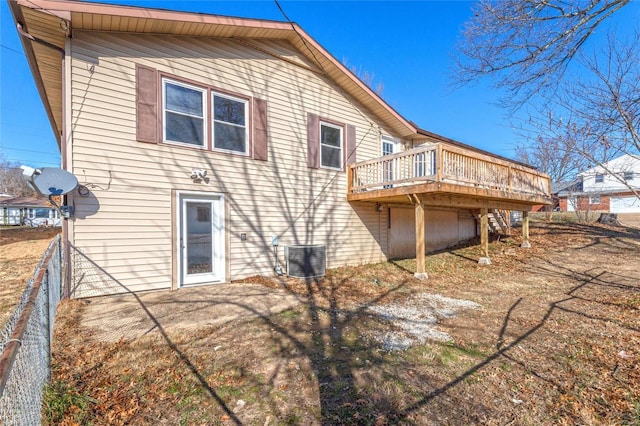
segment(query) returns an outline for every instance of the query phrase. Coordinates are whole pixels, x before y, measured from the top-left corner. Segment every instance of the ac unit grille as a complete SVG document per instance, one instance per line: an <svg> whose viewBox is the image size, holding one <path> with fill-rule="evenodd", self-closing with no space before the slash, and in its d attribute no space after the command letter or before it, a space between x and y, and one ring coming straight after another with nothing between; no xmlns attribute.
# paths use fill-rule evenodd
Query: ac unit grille
<svg viewBox="0 0 640 426"><path fill-rule="evenodd" d="M325 275L326 267L326 246L322 245L307 245L303 246L285 246L285 255L287 271L288 276L300 278L307 278L320 277Z"/></svg>

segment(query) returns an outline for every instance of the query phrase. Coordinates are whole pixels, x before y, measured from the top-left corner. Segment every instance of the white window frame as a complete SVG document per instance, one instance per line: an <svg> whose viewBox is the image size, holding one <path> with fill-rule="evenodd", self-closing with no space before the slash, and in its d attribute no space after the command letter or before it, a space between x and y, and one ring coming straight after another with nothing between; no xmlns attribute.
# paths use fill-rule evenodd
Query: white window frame
<svg viewBox="0 0 640 426"><path fill-rule="evenodd" d="M250 145L249 130L250 126L249 105L249 99L235 96L211 90L211 94L210 98L212 115L211 113L212 138L211 147L213 151L215 151L248 156L250 151L249 143ZM236 127L244 127L245 131L245 152L240 151L218 148L215 145L215 123L218 122ZM245 124L242 126L236 124L218 120L215 119L215 97L225 98L234 101L244 103Z"/></svg>
<svg viewBox="0 0 640 426"><path fill-rule="evenodd" d="M602 183L604 182L605 174L601 173L597 173L595 176L595 183Z"/></svg>
<svg viewBox="0 0 640 426"><path fill-rule="evenodd" d="M181 146L186 146L198 149L202 149L206 150L208 147L208 133L207 119L208 115L207 110L207 96L208 88L197 86L166 77L162 77L162 97L161 101L162 115L162 139L164 143L173 144ZM203 141L202 145L191 144L189 143L167 139L166 134L166 125L167 121L166 114L167 110L166 105L166 84L168 83L201 92L202 108L203 114L202 118L203 124ZM175 114L185 115L186 116L200 118L196 116L174 111L169 111Z"/></svg>
<svg viewBox="0 0 640 426"><path fill-rule="evenodd" d="M592 205L597 204L601 204L601 199L600 195L592 195L594 196L589 196L589 204Z"/></svg>
<svg viewBox="0 0 640 426"><path fill-rule="evenodd" d="M382 156L394 154L400 152L401 150L400 151L401 140L397 138L383 134L381 137L381 154ZM385 153L385 144L389 144L392 147L393 151L389 153Z"/></svg>
<svg viewBox="0 0 640 426"><path fill-rule="evenodd" d="M319 157L320 168L332 170L341 171L344 169L344 126L321 120L319 120L319 131L318 135L319 143ZM322 127L324 126L340 130L340 167L338 168L323 165L322 158L322 149L323 145L328 147L332 149L336 149L336 147L332 145L327 145L322 143Z"/></svg>
<svg viewBox="0 0 640 426"><path fill-rule="evenodd" d="M624 172L623 173L623 180L626 182L634 180L634 172L632 171L626 171Z"/></svg>

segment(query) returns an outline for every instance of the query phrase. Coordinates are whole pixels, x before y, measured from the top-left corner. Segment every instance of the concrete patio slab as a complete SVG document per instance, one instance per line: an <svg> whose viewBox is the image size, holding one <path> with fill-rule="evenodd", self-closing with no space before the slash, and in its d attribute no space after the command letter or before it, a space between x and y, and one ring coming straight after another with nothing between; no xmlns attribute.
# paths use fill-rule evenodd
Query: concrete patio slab
<svg viewBox="0 0 640 426"><path fill-rule="evenodd" d="M224 324L231 321L256 319L261 316L266 317L295 307L303 301L299 297L285 291L268 288L261 285L243 283L241 284L224 284L180 289L176 291L161 291L133 294L133 293L100 297L83 300L86 304L81 320L82 326L91 329L92 338L103 341L112 341L136 339L155 332L173 333L183 329L191 329Z"/></svg>

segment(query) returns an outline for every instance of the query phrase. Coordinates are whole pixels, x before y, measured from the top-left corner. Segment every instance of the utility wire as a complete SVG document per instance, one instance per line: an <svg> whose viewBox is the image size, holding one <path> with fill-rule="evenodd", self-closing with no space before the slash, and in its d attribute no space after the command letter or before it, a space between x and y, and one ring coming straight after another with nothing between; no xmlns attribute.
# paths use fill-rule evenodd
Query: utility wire
<svg viewBox="0 0 640 426"><path fill-rule="evenodd" d="M308 44L304 36L298 32L296 25L288 16L280 4L278 0L274 0L276 5L286 20L300 39L313 58L317 65L318 65L325 75L329 75L326 70L315 54L315 53ZM366 121L370 123L370 128L360 140L355 144L354 151L363 142L365 137L369 134L371 128L376 128L377 124L361 111L362 110L353 103L350 95L346 93L340 85L336 84L335 86L347 101ZM353 150L347 154L347 159L353 152Z"/></svg>
<svg viewBox="0 0 640 426"><path fill-rule="evenodd" d="M44 155L55 155L59 157L60 153L50 152L46 152L34 150L21 149L17 148L0 147L0 150L4 150L19 151L25 152L36 153Z"/></svg>
<svg viewBox="0 0 640 426"><path fill-rule="evenodd" d="M1 43L0 42L0 47L4 48L15 53L19 54L23 56L25 56L23 52L17 50L5 45Z"/></svg>

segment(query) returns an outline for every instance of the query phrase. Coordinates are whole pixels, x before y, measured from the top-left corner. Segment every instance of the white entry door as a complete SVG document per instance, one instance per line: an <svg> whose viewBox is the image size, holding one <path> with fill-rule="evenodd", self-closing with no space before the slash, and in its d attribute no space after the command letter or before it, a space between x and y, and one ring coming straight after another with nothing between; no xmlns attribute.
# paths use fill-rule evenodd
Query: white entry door
<svg viewBox="0 0 640 426"><path fill-rule="evenodd" d="M179 215L179 258L181 286L185 286L218 283L225 281L225 251L224 228L224 197L220 195L207 196L190 194L178 194L180 210Z"/></svg>

